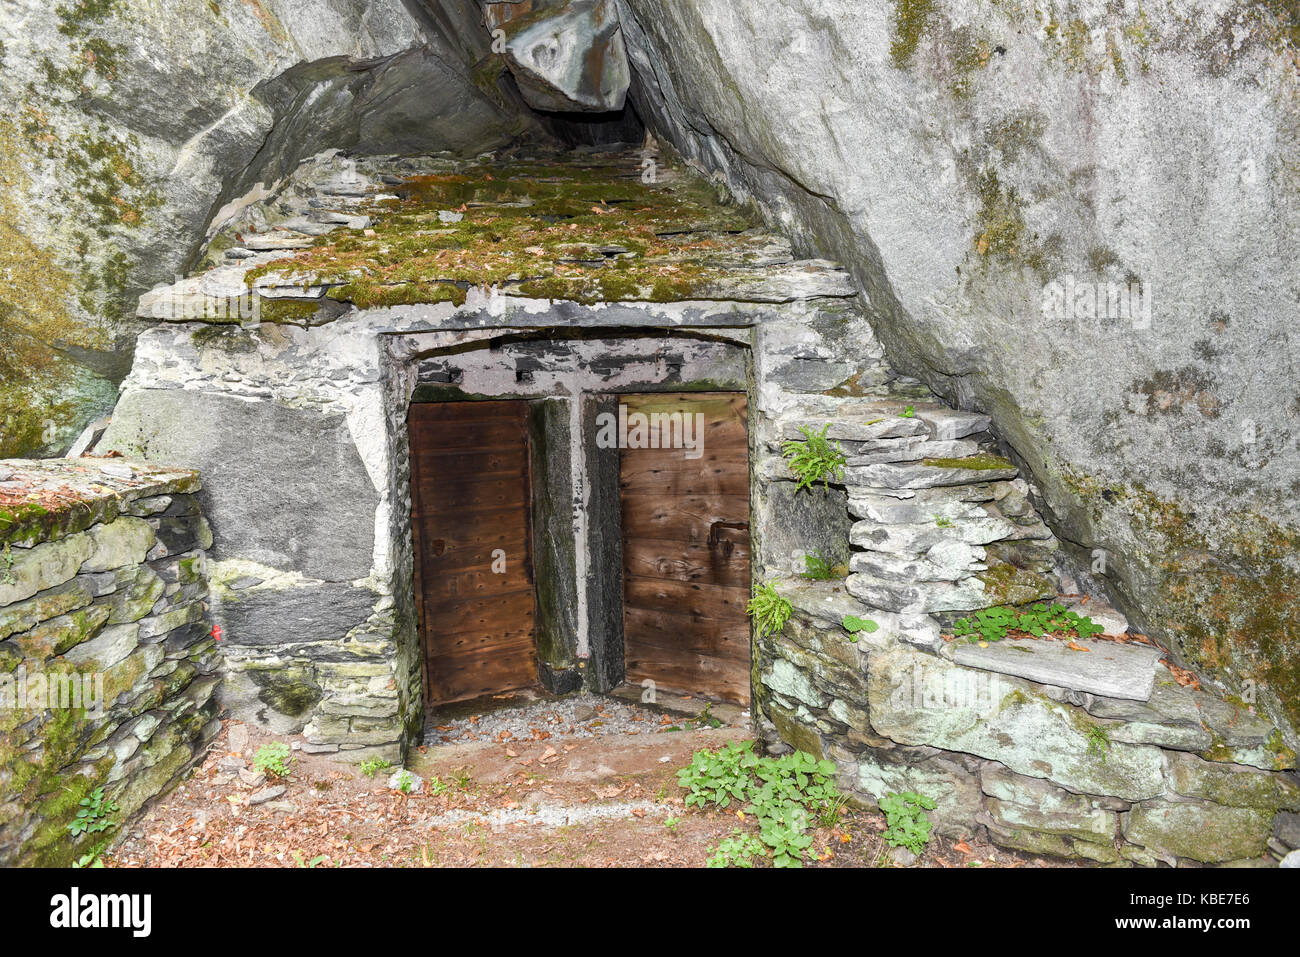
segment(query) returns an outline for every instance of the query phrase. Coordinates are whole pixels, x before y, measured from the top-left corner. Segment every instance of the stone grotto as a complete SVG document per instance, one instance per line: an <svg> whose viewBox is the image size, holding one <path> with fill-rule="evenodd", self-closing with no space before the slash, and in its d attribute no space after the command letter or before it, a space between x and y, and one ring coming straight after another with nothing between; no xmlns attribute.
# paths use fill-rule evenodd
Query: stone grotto
<svg viewBox="0 0 1300 957"><path fill-rule="evenodd" d="M64 839L81 800L102 786L127 819L178 784L231 716L341 762L405 761L434 709L528 686L556 695L663 688L737 705L768 754L803 751L834 762L841 792L868 808L895 791L928 794L938 832L1100 865L1274 865L1300 848L1300 519L1300 416L1294 324L1300 289L1300 25L1285 4L1006 3L1001 1L281 0L199 3L17 2L0 14L0 86L14 105L0 128L0 864L67 864L92 843ZM1057 622L1037 638L974 633L1009 608ZM784 602L776 625L749 619L747 603L767 593ZM836 457L803 475L791 461L820 449ZM652 426L639 441L622 434L637 415Z"/></svg>

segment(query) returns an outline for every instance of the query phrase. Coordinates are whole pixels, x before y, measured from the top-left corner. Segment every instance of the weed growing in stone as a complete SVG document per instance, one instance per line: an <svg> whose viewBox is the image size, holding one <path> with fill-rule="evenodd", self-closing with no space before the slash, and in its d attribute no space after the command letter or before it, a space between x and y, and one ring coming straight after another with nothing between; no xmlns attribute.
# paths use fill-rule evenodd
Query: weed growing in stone
<svg viewBox="0 0 1300 957"><path fill-rule="evenodd" d="M747 605L747 612L754 619L762 636L778 633L783 629L793 611L793 607L789 600L779 595L772 583L763 583L756 591Z"/></svg>
<svg viewBox="0 0 1300 957"><path fill-rule="evenodd" d="M13 576L12 571L15 559L11 551L10 543L6 542L4 545L3 551L0 555L0 565L3 569L3 573L0 577L0 584L7 585L13 585L17 583L16 578Z"/></svg>
<svg viewBox="0 0 1300 957"><path fill-rule="evenodd" d="M70 865L75 869L101 869L106 867L101 856L107 845L102 842L88 853L80 856Z"/></svg>
<svg viewBox="0 0 1300 957"><path fill-rule="evenodd" d="M789 468L797 478L796 491L806 488L811 489L819 480L827 489L831 481L842 481L847 459L839 443L828 440L826 436L830 426L828 422L818 431L805 426L799 427L806 440L787 440L782 447L782 456L789 460Z"/></svg>
<svg viewBox="0 0 1300 957"><path fill-rule="evenodd" d="M360 772L365 776L372 779L381 771L386 770L392 766L389 761L379 758L373 758L362 762L359 766Z"/></svg>
<svg viewBox="0 0 1300 957"><path fill-rule="evenodd" d="M1102 725L1092 725L1087 732L1087 754L1091 756L1095 755L1105 762L1111 743L1108 732Z"/></svg>
<svg viewBox="0 0 1300 957"><path fill-rule="evenodd" d="M103 786L99 786L79 802L79 808L73 821L65 825L74 838L87 833L99 833L117 825L109 816L120 809L115 801L105 798ZM98 854L97 850L91 854L92 858Z"/></svg>
<svg viewBox="0 0 1300 957"><path fill-rule="evenodd" d="M414 779L408 770L402 769L398 774L396 780L396 789L404 794L410 794L414 787Z"/></svg>
<svg viewBox="0 0 1300 957"><path fill-rule="evenodd" d="M875 621L851 615L845 615L842 619L842 625L849 634L849 640L852 644L857 642L860 633L873 633L878 630L879 626Z"/></svg>
<svg viewBox="0 0 1300 957"><path fill-rule="evenodd" d="M954 636L963 637L972 642L986 641L995 642L1014 633L1035 637L1072 634L1082 640L1104 631L1103 627L1095 623L1087 616L1080 616L1057 602L1049 606L1043 603L1036 603L1024 612L1008 607L998 607L981 610L971 617L958 619L954 624Z"/></svg>
<svg viewBox="0 0 1300 957"><path fill-rule="evenodd" d="M757 839L738 830L718 845L708 862L710 867L751 866L755 856L768 857L774 867L801 867L805 850L813 843L808 830L811 816L823 821L837 817L843 801L834 784L835 764L800 751L777 758L759 757L753 753L754 741L740 743L730 742L718 751L696 751L689 766L677 772L679 786L687 790L686 806L726 808L733 803L745 803L741 813L753 816L760 830Z"/></svg>
<svg viewBox="0 0 1300 957"><path fill-rule="evenodd" d="M913 853L919 855L930 840L932 823L924 812L935 809L936 805L934 801L916 792L889 793L879 800L879 807L885 815L887 827L883 835L886 842L895 847L905 847Z"/></svg>
<svg viewBox="0 0 1300 957"><path fill-rule="evenodd" d="M253 765L254 769L281 778L287 777L292 760L290 746L282 742L273 742L259 748L254 757Z"/></svg>
<svg viewBox="0 0 1300 957"><path fill-rule="evenodd" d="M715 729L723 726L723 722L712 714L712 702L706 702L705 706L697 717L693 721L694 729L699 730L706 727Z"/></svg>
<svg viewBox="0 0 1300 957"><path fill-rule="evenodd" d="M813 581L839 580L846 577L849 570L846 565L833 563L819 552L809 553L804 556L805 570L799 575L806 580Z"/></svg>

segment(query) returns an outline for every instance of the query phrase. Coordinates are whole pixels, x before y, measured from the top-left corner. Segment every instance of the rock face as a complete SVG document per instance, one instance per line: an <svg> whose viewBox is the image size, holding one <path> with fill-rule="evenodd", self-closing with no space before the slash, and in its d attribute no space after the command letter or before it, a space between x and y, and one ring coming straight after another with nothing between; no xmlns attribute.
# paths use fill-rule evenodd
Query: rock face
<svg viewBox="0 0 1300 957"><path fill-rule="evenodd" d="M0 536L8 572L0 572L0 865L65 866L117 831L68 832L81 802L102 786L108 812L98 820L122 829L148 800L168 790L203 752L219 727L216 698L218 650L207 614L206 548L212 540L194 494L200 489L197 473L125 462L81 459L77 463L0 461L5 506L0 509Z"/></svg>
<svg viewBox="0 0 1300 957"><path fill-rule="evenodd" d="M617 0L635 77L633 102L656 134L760 204L783 230L848 265L870 302L874 326L894 361L955 404L984 411L1042 490L1053 521L1142 630L1163 637L1186 661L1250 680L1273 713L1300 722L1300 584L1294 383L1300 358L1285 304L1300 298L1300 205L1296 204L1300 88L1293 29L1280 6L1244 3L1210 11L1179 4L1160 11L1134 5L988 3L981 0L838 0L814 5L778 0L702 0L688 4Z"/></svg>
<svg viewBox="0 0 1300 957"><path fill-rule="evenodd" d="M182 272L195 254L210 220L266 193L304 157L324 149L360 146L376 152L439 150L478 152L539 129L517 98L484 73L477 86L474 70L491 43L473 0L442 0L425 8L395 0L257 0L253 2L132 4L119 0L58 4L22 0L7 5L0 26L0 90L10 107L0 125L0 173L7 184L0 204L0 455L65 449L87 421L112 409L117 384L128 370L135 327L127 321L141 292Z"/></svg>
<svg viewBox="0 0 1300 957"><path fill-rule="evenodd" d="M535 109L550 111L608 112L622 109L630 81L630 71L614 0L554 0L547 2L528 3L531 12L502 22L505 59L527 103ZM508 4L489 4L489 8L503 8Z"/></svg>

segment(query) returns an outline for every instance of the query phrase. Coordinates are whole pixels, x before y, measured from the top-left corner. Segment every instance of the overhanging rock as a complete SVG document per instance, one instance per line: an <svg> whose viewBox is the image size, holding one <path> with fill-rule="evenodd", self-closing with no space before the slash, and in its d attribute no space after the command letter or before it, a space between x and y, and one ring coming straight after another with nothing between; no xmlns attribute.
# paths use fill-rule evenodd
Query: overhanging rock
<svg viewBox="0 0 1300 957"><path fill-rule="evenodd" d="M487 3L489 24L500 22L504 37L504 56L526 102L535 109L556 112L608 112L622 109L630 82L630 69L615 5L611 0L539 0L517 4ZM512 7L528 11L505 19Z"/></svg>

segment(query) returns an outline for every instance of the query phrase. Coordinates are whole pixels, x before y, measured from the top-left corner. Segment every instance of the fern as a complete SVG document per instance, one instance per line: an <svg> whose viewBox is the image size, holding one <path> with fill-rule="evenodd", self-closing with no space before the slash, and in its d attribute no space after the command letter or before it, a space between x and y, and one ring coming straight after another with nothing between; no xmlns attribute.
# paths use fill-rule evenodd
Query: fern
<svg viewBox="0 0 1300 957"><path fill-rule="evenodd" d="M847 458L839 444L826 438L831 423L827 423L819 430L813 430L806 426L799 427L806 440L787 440L782 447L782 456L789 460L790 471L797 477L796 491L805 488L810 488L820 480L826 489L831 481L842 482Z"/></svg>
<svg viewBox="0 0 1300 957"><path fill-rule="evenodd" d="M777 593L773 584L765 583L759 587L747 605L747 611L757 624L761 636L781 632L793 611L791 602Z"/></svg>

